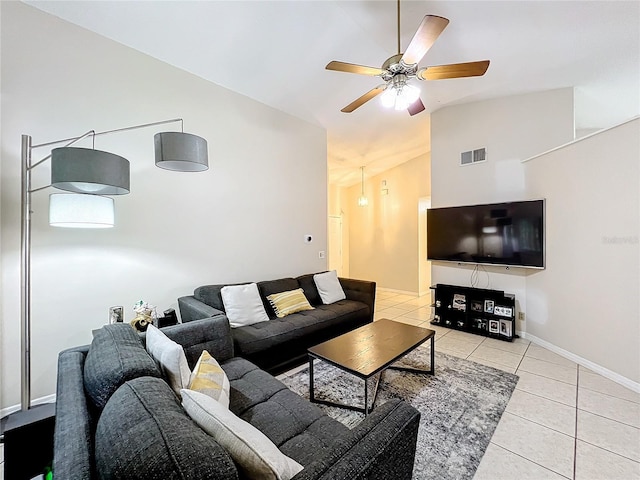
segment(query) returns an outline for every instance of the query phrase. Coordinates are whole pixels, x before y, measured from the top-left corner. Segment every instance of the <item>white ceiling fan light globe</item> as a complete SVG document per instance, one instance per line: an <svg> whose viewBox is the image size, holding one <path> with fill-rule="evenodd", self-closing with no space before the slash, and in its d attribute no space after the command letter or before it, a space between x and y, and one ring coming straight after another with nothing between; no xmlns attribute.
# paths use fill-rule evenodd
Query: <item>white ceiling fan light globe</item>
<svg viewBox="0 0 640 480"><path fill-rule="evenodd" d="M388 86L381 95L381 104L386 108L390 108L394 106L396 99L396 91L392 86Z"/></svg>
<svg viewBox="0 0 640 480"><path fill-rule="evenodd" d="M420 95L420 91L417 87L412 85L406 84L403 89L402 93L405 97L409 104L410 105L414 103L418 99Z"/></svg>
<svg viewBox="0 0 640 480"><path fill-rule="evenodd" d="M402 95L402 92L398 92L395 103L394 107L396 111L398 111L405 110L409 105L404 95Z"/></svg>

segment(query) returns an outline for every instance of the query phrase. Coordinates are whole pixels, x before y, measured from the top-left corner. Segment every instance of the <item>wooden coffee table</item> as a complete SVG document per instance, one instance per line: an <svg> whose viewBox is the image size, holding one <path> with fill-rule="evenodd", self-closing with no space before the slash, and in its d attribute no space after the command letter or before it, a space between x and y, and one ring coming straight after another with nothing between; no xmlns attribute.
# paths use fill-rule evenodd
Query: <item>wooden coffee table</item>
<svg viewBox="0 0 640 480"><path fill-rule="evenodd" d="M391 369L420 374L428 374L433 375L435 371L435 331L398 322L387 319L381 319L308 349L310 378L309 390L310 402L344 408L361 412L367 415L373 408L377 394L380 378L386 369ZM332 402L315 398L314 393L314 359L322 360L340 369L364 380L364 407L355 406ZM431 340L430 369L426 370L395 366L391 365L429 339ZM370 408L368 401L368 380L379 372Z"/></svg>

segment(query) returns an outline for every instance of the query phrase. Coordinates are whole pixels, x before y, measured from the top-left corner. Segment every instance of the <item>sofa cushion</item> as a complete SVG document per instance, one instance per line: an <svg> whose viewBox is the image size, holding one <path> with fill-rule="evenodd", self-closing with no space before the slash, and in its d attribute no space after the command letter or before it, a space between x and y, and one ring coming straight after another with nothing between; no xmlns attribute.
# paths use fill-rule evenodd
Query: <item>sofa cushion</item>
<svg viewBox="0 0 640 480"><path fill-rule="evenodd" d="M141 377L125 383L113 394L106 405L98 422L95 435L95 449L96 469L100 478L113 480L130 479L238 479L236 467L227 452L189 418L170 387L161 378Z"/></svg>
<svg viewBox="0 0 640 480"><path fill-rule="evenodd" d="M293 341L309 341L316 343L312 334L318 331L329 329L333 326L342 323L346 324L351 320L360 320L363 316L363 312L368 311L368 306L360 302L349 300L344 300L328 305L321 305L312 310L299 312L280 319L273 319L268 322L253 325L234 330L233 334L237 356L245 356L271 348L275 345Z"/></svg>
<svg viewBox="0 0 640 480"><path fill-rule="evenodd" d="M283 453L303 465L310 463L314 458L329 450L335 439L348 431L347 427L326 415L323 411L287 388L284 384L245 359L235 358L221 364L231 382L231 397L230 410L265 434Z"/></svg>
<svg viewBox="0 0 640 480"><path fill-rule="evenodd" d="M271 319L277 318L274 310L267 298L270 295L293 290L300 288L300 286L297 280L293 278L282 278L280 279L258 282L258 288L266 310L269 317Z"/></svg>
<svg viewBox="0 0 640 480"><path fill-rule="evenodd" d="M184 351L181 345L167 337L160 329L150 324L146 331L146 341L145 345L148 352L159 366L166 380L173 390L179 395L181 389L187 387L191 373Z"/></svg>
<svg viewBox="0 0 640 480"><path fill-rule="evenodd" d="M301 465L279 451L277 447L262 432L238 417L211 397L192 390L182 389L182 404L189 415L201 428L215 439L220 445L224 447L237 464L239 469L249 478L269 480L289 480L303 469Z"/></svg>
<svg viewBox="0 0 640 480"><path fill-rule="evenodd" d="M105 406L110 396L126 381L143 376L162 377L161 373L152 357L148 354L138 334L129 324L124 323L109 324L96 331L85 360L84 371L84 383L85 389L94 406L101 409Z"/></svg>
<svg viewBox="0 0 640 480"><path fill-rule="evenodd" d="M258 290L257 284L251 282L250 284L231 286L226 286L221 289L221 294L227 316L231 327L235 328L254 324L256 323L268 321L269 319L265 309L263 301Z"/></svg>
<svg viewBox="0 0 640 480"><path fill-rule="evenodd" d="M303 290L305 295L309 302L312 306L316 306L322 304L322 301L319 294L313 278L315 274L307 274L297 277L298 282L300 286Z"/></svg>

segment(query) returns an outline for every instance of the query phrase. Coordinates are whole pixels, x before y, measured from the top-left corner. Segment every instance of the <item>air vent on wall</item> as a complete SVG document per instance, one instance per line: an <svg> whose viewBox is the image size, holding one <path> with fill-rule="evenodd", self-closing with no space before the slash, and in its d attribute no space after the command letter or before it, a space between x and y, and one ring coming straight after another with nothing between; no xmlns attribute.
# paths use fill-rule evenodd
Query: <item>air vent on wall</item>
<svg viewBox="0 0 640 480"><path fill-rule="evenodd" d="M477 149L470 151L462 152L460 159L460 165L468 165L482 162L486 161L486 148Z"/></svg>

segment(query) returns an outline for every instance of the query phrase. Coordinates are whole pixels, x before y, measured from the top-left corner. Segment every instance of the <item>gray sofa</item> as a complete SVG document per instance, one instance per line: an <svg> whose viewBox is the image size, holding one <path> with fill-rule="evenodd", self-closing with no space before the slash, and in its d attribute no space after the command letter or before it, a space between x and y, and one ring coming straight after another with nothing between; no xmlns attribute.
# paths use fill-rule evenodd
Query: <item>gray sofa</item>
<svg viewBox="0 0 640 480"><path fill-rule="evenodd" d="M270 373L278 374L306 361L306 352L308 348L373 321L376 282L344 278L338 278L347 298L328 305L323 305L313 279L313 273L297 277L257 282L258 289L270 321L232 329L231 333L233 338L236 354L250 361ZM224 306L220 292L224 284L200 286L196 288L193 295L180 297L178 302L182 323L198 319L224 315ZM272 294L297 289L302 288L307 299L315 309L296 313L278 319L266 297Z"/></svg>
<svg viewBox="0 0 640 480"><path fill-rule="evenodd" d="M243 477L229 454L196 424L184 411L179 400L144 347L144 334L138 334L127 324L106 325L96 332L91 345L69 349L59 353L53 467L54 477L67 480L120 479L171 480L239 479ZM325 414L317 407L291 391L283 383L246 360L235 356L227 318L219 316L163 328L164 334L182 345L191 369L205 348L219 361L230 381L230 410L265 434L279 449L304 467L293 480L322 479L411 479L420 413L407 403L396 399L380 405L365 419L351 430Z"/></svg>

